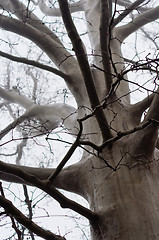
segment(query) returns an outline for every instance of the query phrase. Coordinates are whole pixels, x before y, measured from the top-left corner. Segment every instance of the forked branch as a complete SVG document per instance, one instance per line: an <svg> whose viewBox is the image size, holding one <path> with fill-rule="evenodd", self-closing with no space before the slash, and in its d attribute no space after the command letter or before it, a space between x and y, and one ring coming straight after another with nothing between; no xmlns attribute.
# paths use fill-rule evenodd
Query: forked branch
<svg viewBox="0 0 159 240"><path fill-rule="evenodd" d="M159 113L158 109L159 103L159 89L158 89L152 101L148 111L144 119L143 124L147 124L145 123L148 122L152 120L152 123L140 132L141 133L137 132L134 137L134 140L136 144L134 147L134 154L139 154L139 153L147 156L148 157L152 157L153 154L155 149L157 140L158 138L159 120Z"/></svg>
<svg viewBox="0 0 159 240"><path fill-rule="evenodd" d="M69 199L66 197L56 189L53 186L49 180L41 180L30 174L26 172L22 171L20 167L12 166L2 162L1 160L0 163L0 170L3 172L14 175L24 180L25 182L37 187L42 190L48 194L52 197L59 202L62 208L69 208L74 211L87 218L88 220L93 221L96 217L96 216L93 212L79 204L74 201Z"/></svg>
<svg viewBox="0 0 159 240"><path fill-rule="evenodd" d="M124 7L127 8L129 8L132 4L132 2L128 0L113 0L114 3ZM151 9L143 6L142 6L140 7L139 8L140 12L144 12L148 10L149 10Z"/></svg>
<svg viewBox="0 0 159 240"><path fill-rule="evenodd" d="M136 0L136 1L128 6L116 19L114 19L112 24L111 27L114 27L119 23L127 16L134 10L138 8L136 7L140 7L138 6L146 0Z"/></svg>
<svg viewBox="0 0 159 240"><path fill-rule="evenodd" d="M145 12L141 14L140 14L132 20L132 21L125 25L120 27L118 27L117 32L117 37L119 33L119 38L121 42L131 34L138 30L141 27L153 21L154 21L159 18L159 6L156 7Z"/></svg>
<svg viewBox="0 0 159 240"><path fill-rule="evenodd" d="M50 37L55 41L61 45L62 46L63 46L62 42L60 40L54 33L54 32L49 29L39 18L20 1L18 0L10 0L10 5L12 5L12 10L11 12L20 20L26 23L40 31L44 33ZM9 11L11 10L9 9L5 9Z"/></svg>

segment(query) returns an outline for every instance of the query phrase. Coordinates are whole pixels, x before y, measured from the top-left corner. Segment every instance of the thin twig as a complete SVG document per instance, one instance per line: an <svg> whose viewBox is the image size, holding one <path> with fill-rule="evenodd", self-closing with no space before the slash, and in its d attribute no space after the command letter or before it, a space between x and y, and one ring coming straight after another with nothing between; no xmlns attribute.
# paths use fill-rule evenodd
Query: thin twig
<svg viewBox="0 0 159 240"><path fill-rule="evenodd" d="M23 225L28 229L44 239L49 240L65 240L65 238L58 236L54 234L49 231L43 229L36 224L31 220L28 218L13 205L11 201L7 200L5 197L1 196L0 197L0 204L5 210L7 214L14 216L14 217L19 223Z"/></svg>
<svg viewBox="0 0 159 240"><path fill-rule="evenodd" d="M92 221L96 220L96 214L92 212L92 211L85 207L84 207L76 202L66 197L61 193L54 187L53 186L49 180L41 180L33 175L28 173L27 172L22 170L20 167L14 166L13 165L11 166L1 161L0 162L0 167L1 171L18 177L23 180L27 183L32 184L30 185L35 186L42 190L48 194L52 197L59 202L62 208L69 208L74 211L85 217L89 220Z"/></svg>
<svg viewBox="0 0 159 240"><path fill-rule="evenodd" d="M21 231L17 228L15 221L12 215L10 214L6 214L10 217L12 224L12 226L16 233L17 233L18 239L18 240L22 240L21 235L22 237L22 235ZM2 182L0 182L0 188L1 196L5 199L6 199L5 196L2 185ZM6 212L7 213L6 209L4 208Z"/></svg>
<svg viewBox="0 0 159 240"><path fill-rule="evenodd" d="M82 133L83 127L82 123L79 119L78 121L80 126L80 128L79 132L75 141L72 145L69 150L66 154L65 156L59 164L56 169L51 175L48 179L49 180L52 182L53 181L54 181L57 176L61 171L68 161L76 149L79 145L80 138Z"/></svg>

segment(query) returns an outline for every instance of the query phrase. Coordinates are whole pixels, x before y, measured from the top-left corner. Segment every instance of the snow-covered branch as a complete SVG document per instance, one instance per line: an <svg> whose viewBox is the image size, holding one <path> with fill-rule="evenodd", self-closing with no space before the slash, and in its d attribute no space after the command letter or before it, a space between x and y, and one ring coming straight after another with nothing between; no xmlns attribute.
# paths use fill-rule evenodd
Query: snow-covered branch
<svg viewBox="0 0 159 240"><path fill-rule="evenodd" d="M14 89L10 90L6 90L0 87L0 97L6 100L7 102L14 103L18 104L26 109L27 109L31 108L34 104L32 100L29 99L23 95L22 95L17 91L19 90Z"/></svg>
<svg viewBox="0 0 159 240"><path fill-rule="evenodd" d="M34 105L25 112L24 114L19 117L6 127L0 132L0 139L2 139L6 134L12 130L21 123L29 119L34 118L40 121L41 125L40 129L38 126L34 126L33 131L31 134L32 136L42 135L47 133L58 127L60 123L65 125L65 126L68 130L68 131L74 135L76 135L78 131L77 120L76 122L77 116L77 114L76 109L69 105L60 103L59 103L54 104L49 106L35 105Z"/></svg>

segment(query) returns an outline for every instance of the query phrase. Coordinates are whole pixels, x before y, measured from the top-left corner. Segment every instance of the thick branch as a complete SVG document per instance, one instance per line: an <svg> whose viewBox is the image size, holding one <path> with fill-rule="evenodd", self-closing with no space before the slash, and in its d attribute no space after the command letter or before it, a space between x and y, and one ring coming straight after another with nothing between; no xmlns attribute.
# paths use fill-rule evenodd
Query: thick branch
<svg viewBox="0 0 159 240"><path fill-rule="evenodd" d="M4 52L0 51L0 56L4 57L13 61L23 63L29 65L34 66L39 68L53 73L61 77L67 81L71 80L70 79L69 76L68 76L64 73L55 68L49 66L38 62L33 60L28 60L30 59L15 56Z"/></svg>
<svg viewBox="0 0 159 240"><path fill-rule="evenodd" d="M156 147L158 150L159 148L159 138L157 138Z"/></svg>
<svg viewBox="0 0 159 240"><path fill-rule="evenodd" d="M139 124L141 120L141 117L143 113L146 109L148 109L152 102L155 95L156 94L152 93L141 101L135 104L131 105L130 110L130 114L131 114L133 119L135 119L134 123L135 122L137 124Z"/></svg>
<svg viewBox="0 0 159 240"><path fill-rule="evenodd" d="M54 62L58 67L61 66L61 69L65 69L65 71L68 67L68 62L74 66L75 61L74 61L73 57L68 59L66 59L68 60L63 62L67 55L69 56L70 55L61 45L54 41L47 35L46 34L23 22L16 19L11 18L4 16L1 15L0 18L0 27L8 31L10 31L27 38L32 41L44 51ZM66 66L67 64L67 68Z"/></svg>
<svg viewBox="0 0 159 240"><path fill-rule="evenodd" d="M88 61L86 56L85 53L82 42L78 34L74 24L71 17L68 6L67 0L61 1L63 0L59 0L59 4L60 6L61 12L65 26L72 43L75 52L77 57L78 61L83 77L87 91L91 105L92 109L98 108L98 111L94 112L101 131L102 135L104 139L109 138L111 137L110 130L102 108L100 105L99 99L96 90Z"/></svg>
<svg viewBox="0 0 159 240"><path fill-rule="evenodd" d="M91 221L93 221L95 217L95 214L88 209L75 202L71 200L66 197L53 187L53 186L50 181L46 180L43 181L28 173L21 170L21 168L15 167L12 166L7 164L0 161L0 168L2 172L6 172L6 173L14 175L22 179L26 182L30 184L39 188L48 194L52 197L59 202L62 208L69 208L76 212L85 217Z"/></svg>
<svg viewBox="0 0 159 240"><path fill-rule="evenodd" d="M10 31L27 38L32 41L45 52L56 65L60 70L64 72L70 76L70 78L66 78L70 80L66 82L78 103L80 105L82 101L82 97L85 92L84 86L82 81L77 81L77 77L81 78L81 74L76 59L72 56L70 56L70 53L63 47L58 43L52 39L51 39L49 35L48 35L21 21L1 15L0 18L0 27L8 31Z"/></svg>
<svg viewBox="0 0 159 240"><path fill-rule="evenodd" d="M54 104L49 106L38 105L34 104L31 100L27 98L23 95L20 95L18 91L12 90L8 91L2 88L0 88L0 97L1 97L11 103L15 103L20 105L26 109L26 112L18 118L16 119L4 129L0 132L0 139L2 139L7 133L25 120L33 117L37 119L41 122L42 127L41 131L35 128L35 135L40 134L40 135L45 133L51 130L56 128L60 122L64 124L67 129L71 132L75 134L78 132L77 117L77 113L75 108L67 104L57 103Z"/></svg>
<svg viewBox="0 0 159 240"><path fill-rule="evenodd" d="M132 5L132 2L128 0L119 0L115 1L117 0L113 0L113 2L121 6L128 8ZM144 12L148 10L149 10L149 8L141 6L142 7L139 7L140 12Z"/></svg>
<svg viewBox="0 0 159 240"><path fill-rule="evenodd" d="M64 168L58 175L55 180L51 183L54 187L68 191L78 194L82 196L86 197L86 189L83 187L81 187L81 180L80 173L81 175L81 170L82 168L82 173L85 166L81 161L80 163L71 165L71 166ZM11 164L6 164L9 165L16 173L16 170L20 168L21 170L30 174L34 176L39 179L44 180L48 179L51 175L52 174L54 173L55 169L51 168L41 168L35 167L19 166ZM0 168L0 179L9 182L15 182L13 183L32 185L21 178L6 171L2 171ZM74 176L79 176L77 177Z"/></svg>
<svg viewBox="0 0 159 240"><path fill-rule="evenodd" d="M139 133L139 132L136 133L134 137L134 142L136 143L133 150L133 154L138 155L138 154L143 155L144 155L147 157L152 157L155 149L157 140L158 138L158 133L159 123L158 125L159 119L159 112L158 108L159 104L159 89L158 89L152 101L147 114L146 115L144 119L143 124L153 119L153 122L149 126Z"/></svg>
<svg viewBox="0 0 159 240"><path fill-rule="evenodd" d="M60 123L63 123L68 130L75 135L77 135L76 134L78 130L77 124L77 120L76 122L77 116L76 109L71 106L67 104L57 103L54 104L49 106L35 105L35 104L22 115L18 118L15 120L4 129L0 132L0 139L2 139L7 133L25 120L31 118L35 118L40 121L42 129L41 127L39 131L35 126L35 133L33 132L34 136L38 135L42 135L47 133L51 130L57 128Z"/></svg>
<svg viewBox="0 0 159 240"><path fill-rule="evenodd" d="M6 214L13 216L17 221L18 222L24 226L32 232L41 237L44 239L49 240L64 240L65 238L59 236L54 234L49 231L45 230L37 225L32 220L28 218L13 205L11 201L8 200L4 197L0 196L0 204L5 210Z"/></svg>
<svg viewBox="0 0 159 240"><path fill-rule="evenodd" d="M109 49L110 39L111 38L109 29L110 21L110 17L111 17L109 13L109 9L110 7L107 0L101 0L101 13L100 30L100 42L101 48L102 60L104 71L105 79L106 83L107 93L108 94L110 90L112 82L111 70L110 59Z"/></svg>
<svg viewBox="0 0 159 240"><path fill-rule="evenodd" d="M20 105L26 109L27 109L31 108L34 104L33 101L32 101L24 96L25 95L20 95L18 91L14 90L6 90L0 87L0 97L6 100L8 101L6 102L15 103L16 103Z"/></svg>
<svg viewBox="0 0 159 240"><path fill-rule="evenodd" d="M159 87L155 94L154 95L153 99L147 114L146 115L144 120L146 121L146 120L150 119L154 119L158 121L159 119L159 108L158 110L159 104Z"/></svg>
<svg viewBox="0 0 159 240"><path fill-rule="evenodd" d="M146 121L145 122L140 124L141 125L138 125L133 128L126 131L121 132L117 132L116 136L113 137L107 140L103 143L101 144L103 145L98 146L91 142L87 141L80 141L80 144L92 147L92 148L97 150L98 152L102 152L102 149L106 147L107 146L111 145L112 143L117 141L126 136L131 135L134 133L138 133L138 131L140 135L140 131L141 131L146 128L153 125L153 124L158 125L159 125L159 121L158 121L151 119ZM151 138L150 139L151 141Z"/></svg>
<svg viewBox="0 0 159 240"><path fill-rule="evenodd" d="M123 132L118 132L117 135L109 139L103 143L100 147L101 149L104 148L104 147L109 145L112 144L112 143L117 141L123 137L137 132L139 135L140 133L140 131L144 129L150 125L152 125L152 121L148 120L150 121L147 121L127 131Z"/></svg>
<svg viewBox="0 0 159 240"><path fill-rule="evenodd" d="M63 46L62 42L59 39L42 21L31 11L20 1L18 0L10 0L10 4L12 5L12 9L11 12L19 19L25 23L26 23L30 25L40 31L44 33L50 37L55 41L62 46Z"/></svg>
<svg viewBox="0 0 159 240"><path fill-rule="evenodd" d="M119 23L127 16L134 10L142 3L146 0L136 0L136 1L126 8L113 22L111 26L112 27L116 26L118 23Z"/></svg>
<svg viewBox="0 0 159 240"><path fill-rule="evenodd" d="M153 21L154 21L159 18L159 6L155 8L147 11L139 15L135 18L129 23L123 26L119 27L116 29L117 33L117 38L118 36L121 42L131 34L133 33L141 27Z"/></svg>
<svg viewBox="0 0 159 240"><path fill-rule="evenodd" d="M138 157L137 158L143 157L149 161L151 160L154 154L155 146L156 148L156 143L158 136L158 131L159 123L156 123L155 121L149 125L145 128L139 132L137 132L135 133L130 141L134 141L136 143L131 146L131 153L134 157L134 158Z"/></svg>

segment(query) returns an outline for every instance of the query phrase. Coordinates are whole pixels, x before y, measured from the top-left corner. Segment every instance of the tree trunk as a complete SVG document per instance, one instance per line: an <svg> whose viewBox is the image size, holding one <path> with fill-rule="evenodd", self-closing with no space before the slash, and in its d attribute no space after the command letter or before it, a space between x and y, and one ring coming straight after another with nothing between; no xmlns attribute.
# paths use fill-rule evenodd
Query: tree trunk
<svg viewBox="0 0 159 240"><path fill-rule="evenodd" d="M98 214L99 218L96 223L92 223L91 228L92 240L112 240L116 239L125 240L142 240L159 239L159 207L158 174L155 165L147 159L142 161L142 157L138 158L134 158L129 151L129 146L119 143L113 145L112 149L105 149L102 154L103 160L94 157L89 160L89 168L87 176L87 179L89 191L89 201L92 210ZM118 164L116 171L114 171L106 166L105 161L115 166Z"/></svg>

